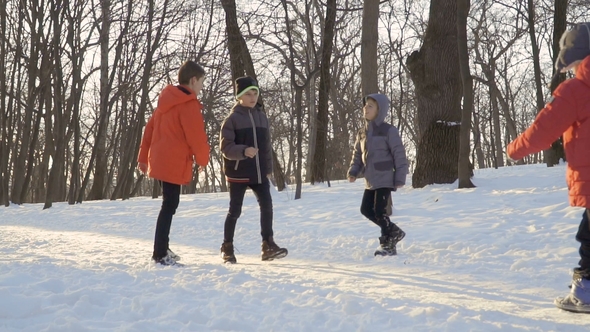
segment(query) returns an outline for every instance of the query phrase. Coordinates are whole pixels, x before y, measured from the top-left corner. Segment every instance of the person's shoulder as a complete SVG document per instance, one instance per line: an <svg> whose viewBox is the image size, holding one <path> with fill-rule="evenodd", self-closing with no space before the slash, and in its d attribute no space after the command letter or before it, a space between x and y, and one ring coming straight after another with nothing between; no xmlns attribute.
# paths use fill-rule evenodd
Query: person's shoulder
<svg viewBox="0 0 590 332"><path fill-rule="evenodd" d="M398 128L394 125L387 123L388 129L388 134L390 135L394 135L399 136L399 132Z"/></svg>
<svg viewBox="0 0 590 332"><path fill-rule="evenodd" d="M586 96L590 90L590 87L586 83L579 79L575 78L571 78L561 83L554 91L552 95L555 98L561 97L566 98L574 98L582 96Z"/></svg>
<svg viewBox="0 0 590 332"><path fill-rule="evenodd" d="M397 127L390 123L385 121L379 126L385 130L391 131L393 130L397 132L398 131Z"/></svg>

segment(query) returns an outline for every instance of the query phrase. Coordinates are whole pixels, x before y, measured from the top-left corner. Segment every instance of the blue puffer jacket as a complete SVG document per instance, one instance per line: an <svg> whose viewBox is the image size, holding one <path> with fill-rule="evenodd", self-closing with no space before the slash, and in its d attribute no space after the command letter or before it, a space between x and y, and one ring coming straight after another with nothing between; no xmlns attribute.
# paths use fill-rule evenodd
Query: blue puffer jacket
<svg viewBox="0 0 590 332"><path fill-rule="evenodd" d="M348 173L349 177L358 177L362 172L364 175L367 189L375 190L381 188L389 188L394 189L396 186L405 185L408 168L408 164L404 147L396 127L384 122L389 110L389 100L384 94L371 94L364 98L370 98L375 100L380 108L377 117L373 120L366 122L365 128L361 129L357 134L351 164Z"/></svg>

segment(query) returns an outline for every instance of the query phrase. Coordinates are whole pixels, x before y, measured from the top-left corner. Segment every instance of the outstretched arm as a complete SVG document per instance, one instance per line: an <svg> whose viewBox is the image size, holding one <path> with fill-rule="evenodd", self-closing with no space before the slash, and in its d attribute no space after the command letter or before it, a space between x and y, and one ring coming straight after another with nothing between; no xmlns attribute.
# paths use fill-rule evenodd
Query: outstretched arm
<svg viewBox="0 0 590 332"><path fill-rule="evenodd" d="M548 148L557 139L576 121L577 115L576 107L566 98L560 94L560 88L564 87L563 83L555 92L555 96L553 100L544 107L538 114L532 125L528 128L521 135L508 145L507 150L508 157L515 160L519 160L530 154L542 151Z"/></svg>

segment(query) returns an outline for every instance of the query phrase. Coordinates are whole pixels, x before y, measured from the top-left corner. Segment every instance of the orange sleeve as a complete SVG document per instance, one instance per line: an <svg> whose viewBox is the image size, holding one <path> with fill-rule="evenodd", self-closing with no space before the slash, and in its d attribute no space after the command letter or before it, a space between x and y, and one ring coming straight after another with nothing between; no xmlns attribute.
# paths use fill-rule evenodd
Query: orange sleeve
<svg viewBox="0 0 590 332"><path fill-rule="evenodd" d="M143 137L142 139L138 157L138 162L147 164L148 162L148 155L151 144L153 131L153 122L154 116L152 116L148 122L145 128Z"/></svg>
<svg viewBox="0 0 590 332"><path fill-rule="evenodd" d="M517 160L521 159L530 154L539 152L546 149L566 131L577 119L577 114L576 107L568 99L561 95L556 91L554 99L549 103L538 114L532 125L516 139L507 146L507 155L511 158Z"/></svg>
<svg viewBox="0 0 590 332"><path fill-rule="evenodd" d="M203 118L201 108L196 101L187 104L187 107L181 110L180 115L180 121L188 144L194 157L195 162L200 166L206 166L209 161L210 146L209 146Z"/></svg>

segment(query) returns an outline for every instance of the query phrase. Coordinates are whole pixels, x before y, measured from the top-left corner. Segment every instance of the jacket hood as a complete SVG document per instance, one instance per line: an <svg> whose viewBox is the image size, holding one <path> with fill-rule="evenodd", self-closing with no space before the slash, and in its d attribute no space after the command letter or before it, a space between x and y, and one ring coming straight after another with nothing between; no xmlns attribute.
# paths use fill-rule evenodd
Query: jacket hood
<svg viewBox="0 0 590 332"><path fill-rule="evenodd" d="M377 125L381 125L384 121L389 111L389 100L386 95L380 94L370 94L364 98L363 102L366 103L367 98L371 98L377 102L379 108L377 117L374 119L370 121L374 122Z"/></svg>
<svg viewBox="0 0 590 332"><path fill-rule="evenodd" d="M164 88L160 94L157 107L159 112L166 113L175 106L185 103L192 100L196 100L197 98L193 91L187 88L180 86L169 85Z"/></svg>

